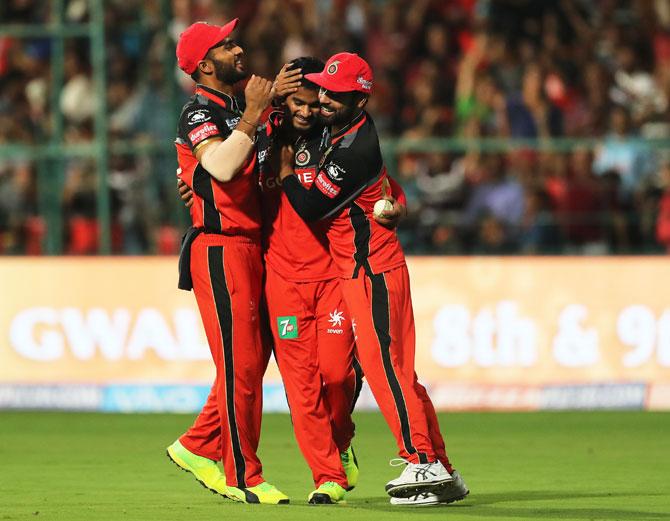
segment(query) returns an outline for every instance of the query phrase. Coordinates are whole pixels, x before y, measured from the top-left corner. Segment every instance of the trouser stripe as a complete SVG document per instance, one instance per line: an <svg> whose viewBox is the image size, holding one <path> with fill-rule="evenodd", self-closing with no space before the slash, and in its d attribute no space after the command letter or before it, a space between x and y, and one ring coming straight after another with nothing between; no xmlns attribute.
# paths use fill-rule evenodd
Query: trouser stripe
<svg viewBox="0 0 670 521"><path fill-rule="evenodd" d="M352 358L352 364L355 375L355 382L354 389L350 411L353 412L356 404L358 400L362 389L363 379L364 374L358 358L354 355Z"/></svg>
<svg viewBox="0 0 670 521"><path fill-rule="evenodd" d="M410 423L405 400L399 381L396 375L391 361L390 346L391 342L390 329L390 318L388 292L384 274L369 275L372 287L372 316L376 334L379 342L385 374L391 390L400 424L403 443L408 454L418 454L420 463L428 463L426 453L418 452L412 444Z"/></svg>
<svg viewBox="0 0 670 521"><path fill-rule="evenodd" d="M215 303L218 321L222 338L222 344L225 370L226 405L232 450L236 472L238 487L246 487L245 478L246 466L239 437L235 411L235 379L233 345L233 324L231 298L227 287L224 269L223 258L224 253L223 246L209 246L208 251L208 263L211 285Z"/></svg>

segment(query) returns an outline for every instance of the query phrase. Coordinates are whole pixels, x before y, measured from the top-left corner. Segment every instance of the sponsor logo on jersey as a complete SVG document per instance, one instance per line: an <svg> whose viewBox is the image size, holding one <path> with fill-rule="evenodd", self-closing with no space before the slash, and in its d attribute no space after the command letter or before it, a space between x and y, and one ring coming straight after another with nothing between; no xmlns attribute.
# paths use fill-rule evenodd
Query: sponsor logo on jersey
<svg viewBox="0 0 670 521"><path fill-rule="evenodd" d="M361 76L358 76L357 81L358 85L359 83L363 89L367 90L371 90L373 85L372 81L366 80Z"/></svg>
<svg viewBox="0 0 670 521"><path fill-rule="evenodd" d="M336 181L343 181L342 175L346 173L346 172L343 168L336 164L332 163L326 165L325 170L328 176L332 179Z"/></svg>
<svg viewBox="0 0 670 521"><path fill-rule="evenodd" d="M257 155L259 165L263 163L266 159L268 155L268 149L263 149L265 150L260 150Z"/></svg>
<svg viewBox="0 0 670 521"><path fill-rule="evenodd" d="M327 176L324 172L320 172L315 181L317 188L326 196L332 199L336 197L340 192L341 188L330 181Z"/></svg>
<svg viewBox="0 0 670 521"><path fill-rule="evenodd" d="M295 169L295 173L302 185L306 188L310 188L314 182L316 175L316 169L312 167L313 168L299 169Z"/></svg>
<svg viewBox="0 0 670 521"><path fill-rule="evenodd" d="M267 192L278 188L283 184L279 176L273 176L271 177L266 175L261 177L260 184L262 192Z"/></svg>
<svg viewBox="0 0 670 521"><path fill-rule="evenodd" d="M282 316L277 318L277 322L278 334L280 339L295 339L299 337L298 325L296 316Z"/></svg>
<svg viewBox="0 0 670 521"><path fill-rule="evenodd" d="M188 123L192 125L203 123L210 120L211 116L208 110L202 109L197 109L199 110L192 111L188 113Z"/></svg>
<svg viewBox="0 0 670 521"><path fill-rule="evenodd" d="M296 153L295 157L295 161L297 166L304 166L308 164L311 158L310 152L306 150L301 150Z"/></svg>
<svg viewBox="0 0 670 521"><path fill-rule="evenodd" d="M218 134L218 129L216 125L212 123L205 123L192 130L188 135L190 140L193 146L194 146L201 142L205 139L211 136Z"/></svg>
<svg viewBox="0 0 670 521"><path fill-rule="evenodd" d="M332 75L336 74L338 70L338 66L340 62L339 60L336 60L329 65L327 69L327 74Z"/></svg>
<svg viewBox="0 0 670 521"><path fill-rule="evenodd" d="M241 118L240 117L236 117L234 118L230 118L225 120L225 122L229 129L232 130L236 127L239 122Z"/></svg>
<svg viewBox="0 0 670 521"><path fill-rule="evenodd" d="M343 334L343 329L341 328L342 324L345 319L342 312L335 309L333 312L329 313L330 317L329 321L332 327L327 330L328 333L333 334Z"/></svg>

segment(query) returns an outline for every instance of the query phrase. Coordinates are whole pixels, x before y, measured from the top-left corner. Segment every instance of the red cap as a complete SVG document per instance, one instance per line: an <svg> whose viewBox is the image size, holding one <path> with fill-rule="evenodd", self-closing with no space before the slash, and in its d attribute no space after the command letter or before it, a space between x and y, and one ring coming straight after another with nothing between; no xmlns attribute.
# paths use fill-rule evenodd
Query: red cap
<svg viewBox="0 0 670 521"><path fill-rule="evenodd" d="M367 94L372 93L373 81L373 76L372 71L369 65L366 61L356 54L343 52L333 55L327 62L322 73L313 73L304 75L306 79L314 83L327 90L335 92L343 92L358 91Z"/></svg>
<svg viewBox="0 0 670 521"><path fill-rule="evenodd" d="M178 66L185 72L190 75L196 70L198 62L202 61L209 50L229 36L235 28L239 20L236 18L222 26L213 25L205 22L197 22L189 26L186 30L182 32L177 43L176 52Z"/></svg>

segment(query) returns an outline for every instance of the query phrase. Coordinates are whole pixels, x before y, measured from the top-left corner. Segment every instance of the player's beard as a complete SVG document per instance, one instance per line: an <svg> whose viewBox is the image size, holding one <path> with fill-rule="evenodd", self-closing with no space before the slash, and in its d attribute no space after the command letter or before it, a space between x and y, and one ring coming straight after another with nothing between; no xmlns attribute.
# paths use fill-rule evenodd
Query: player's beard
<svg viewBox="0 0 670 521"><path fill-rule="evenodd" d="M321 123L330 126L341 126L345 125L353 119L357 113L358 109L356 105L352 104L353 105L347 105L336 111L329 117L325 117L319 114L319 119Z"/></svg>
<svg viewBox="0 0 670 521"><path fill-rule="evenodd" d="M246 71L241 71L236 68L234 64L231 65L223 63L219 61L213 61L215 71L215 75L218 81L228 85L232 85L242 80L247 77Z"/></svg>

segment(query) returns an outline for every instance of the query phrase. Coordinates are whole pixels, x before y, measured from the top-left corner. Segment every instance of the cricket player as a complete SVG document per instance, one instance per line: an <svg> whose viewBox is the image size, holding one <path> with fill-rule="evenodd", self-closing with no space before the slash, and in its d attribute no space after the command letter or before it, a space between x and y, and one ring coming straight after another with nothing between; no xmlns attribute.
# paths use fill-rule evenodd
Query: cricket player
<svg viewBox="0 0 670 521"><path fill-rule="evenodd" d="M355 431L351 415L355 398L361 388L354 370L354 340L351 320L342 296L339 278L321 231L306 223L298 216L281 189L276 161L265 161L266 168L261 168L266 276L265 294L274 341L274 352L286 391L297 441L312 472L317 489L308 497L311 503L336 503L344 497L344 491L354 489L358 479L358 468L351 442ZM270 136L270 141L285 140L292 142L319 139L325 135L325 127L318 123L319 105L318 86L302 78L306 74L320 72L325 64L316 58L304 57L295 60L283 68L277 78L277 93L285 92L284 77L290 82L293 71L301 72L300 86L286 97L283 114L271 121L275 136ZM310 187L316 176L318 157L311 157L307 150L297 149L295 171L303 186ZM345 470L346 482L336 474L337 468ZM275 146L270 151L270 157L278 157L279 149ZM395 213L387 224L396 225Z"/></svg>
<svg viewBox="0 0 670 521"><path fill-rule="evenodd" d="M261 425L262 403L262 378L269 358L261 340L259 308L261 301L263 269L261 254L261 212L258 194L258 169L255 142L263 113L274 97L272 82L252 75L245 89L245 100L233 96L233 84L246 77L242 48L229 37L238 22L237 18L222 27L197 22L181 33L176 50L179 67L197 82L195 94L184 107L180 116L176 144L179 166L179 176L194 192L194 203L190 209L193 225L185 237L180 258L180 289L193 288L216 369L216 378L207 402L192 427L168 448L168 455L180 467L191 472L208 488L240 502L274 504L289 503L288 497L263 479L261 463L257 455ZM225 472L225 481L216 464L221 458Z"/></svg>
<svg viewBox="0 0 670 521"><path fill-rule="evenodd" d="M296 143L297 149L288 145L282 149L280 175L287 198L298 214L307 222L323 221L330 251L342 279L342 292L356 329L358 354L362 367L375 398L396 439L404 469L399 476L385 486L393 505L448 503L465 497L469 492L461 477L449 462L433 406L424 388L418 381L414 368L415 334L408 275L404 254L394 231L379 225L372 217L375 203L385 195L388 176L384 165L374 124L364 108L372 91L373 77L369 65L356 54L339 53L329 59L321 73L305 74L308 80L320 86L320 116L329 127L325 136ZM297 150L304 150L312 157L319 157L314 182L306 188L295 173Z"/></svg>

